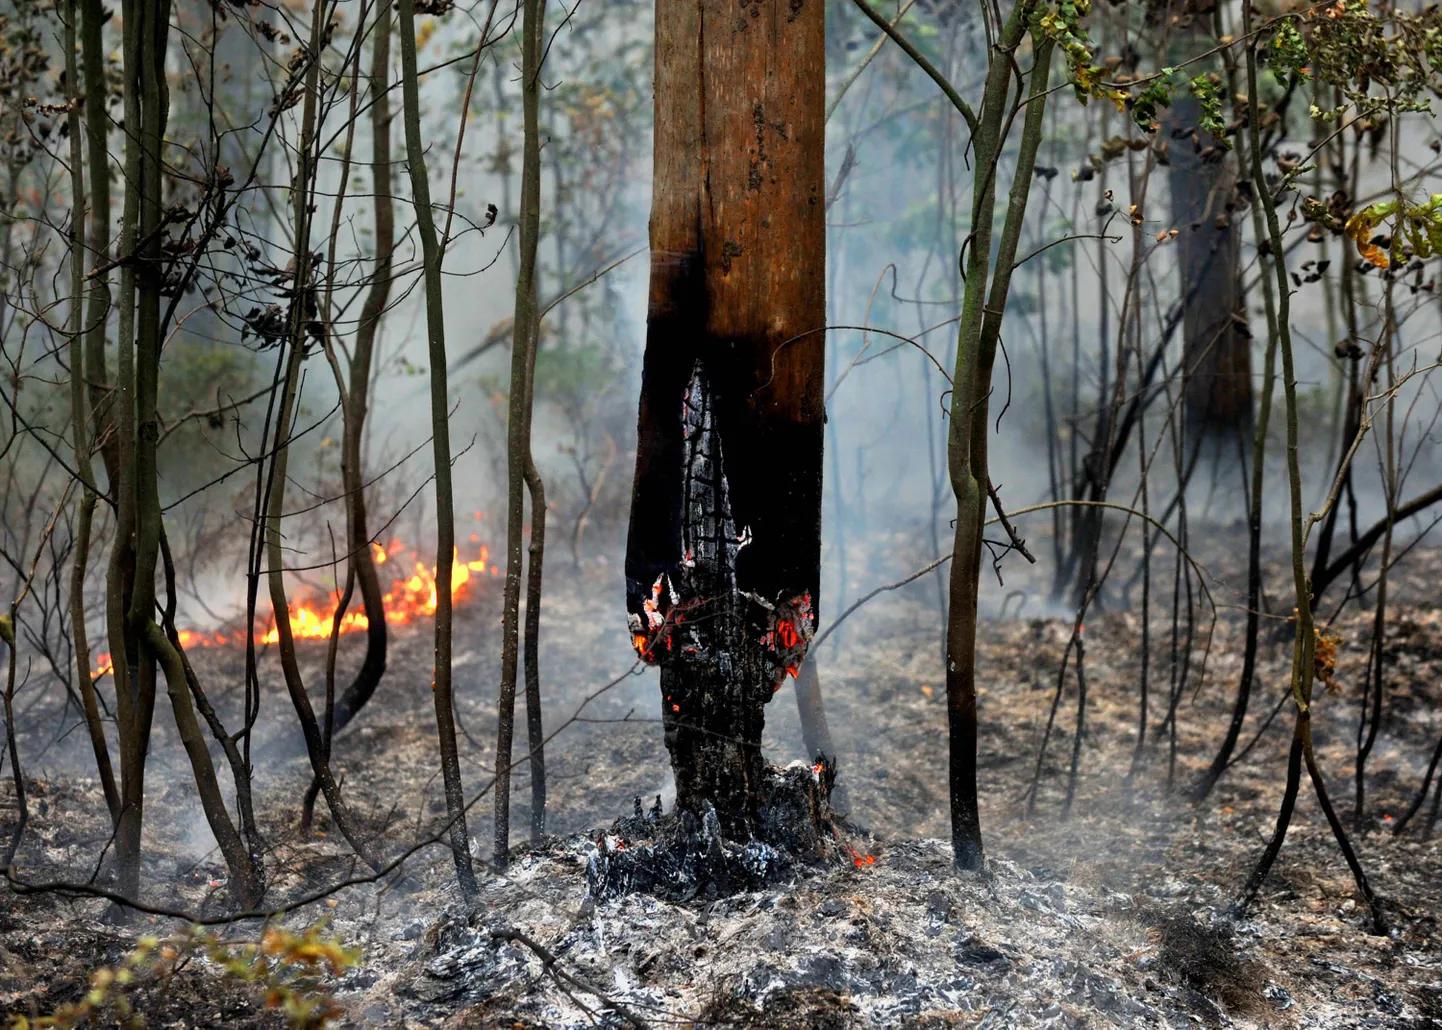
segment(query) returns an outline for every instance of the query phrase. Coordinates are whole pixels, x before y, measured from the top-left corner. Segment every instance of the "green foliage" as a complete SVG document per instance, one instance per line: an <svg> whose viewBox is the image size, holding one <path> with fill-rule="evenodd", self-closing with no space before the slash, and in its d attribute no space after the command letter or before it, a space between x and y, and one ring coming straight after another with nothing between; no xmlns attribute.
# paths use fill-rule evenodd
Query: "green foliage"
<svg viewBox="0 0 1442 1030"><path fill-rule="evenodd" d="M346 948L335 939L326 937L323 922L296 934L276 926L266 930L259 943L224 942L208 931L193 929L162 939L153 936L141 937L135 948L115 966L98 968L91 975L88 990L80 1000L59 1007L54 1014L31 1020L19 1015L11 1018L8 1030L36 1030L40 1028L69 1028L103 1022L132 1029L147 1025L132 996L139 987L169 981L179 969L196 957L207 959L228 980L246 986L261 997L265 1006L283 1013L288 1025L299 1030L319 1030L344 1015L325 985L326 976L337 976L359 960L359 950Z"/></svg>
<svg viewBox="0 0 1442 1030"><path fill-rule="evenodd" d="M1321 81L1340 88L1347 104L1330 115L1334 119L1349 105L1358 116L1368 117L1386 112L1429 111L1429 95L1438 95L1442 85L1442 12L1430 5L1414 15L1387 8L1383 14L1374 13L1365 0L1338 0L1319 9L1309 9L1302 21L1302 30L1292 29L1305 43L1304 54L1290 52L1302 49L1293 41L1282 48L1299 68L1309 60L1311 73ZM1313 107L1313 117L1325 115ZM1274 37L1273 53L1279 49Z"/></svg>
<svg viewBox="0 0 1442 1030"><path fill-rule="evenodd" d="M1288 82L1294 78L1305 80L1309 74L1310 55L1305 40L1291 18L1283 18L1275 27L1267 49L1267 65L1279 82Z"/></svg>
<svg viewBox="0 0 1442 1030"><path fill-rule="evenodd" d="M1188 88L1200 106L1199 128L1221 142L1223 146L1230 148L1231 142L1227 133L1221 105L1221 86L1218 77L1214 75L1199 75L1189 81Z"/></svg>
<svg viewBox="0 0 1442 1030"><path fill-rule="evenodd" d="M1174 69L1168 68L1163 70L1162 74L1145 85L1132 101L1131 108L1131 115L1135 123L1145 131L1152 132L1158 116L1158 108L1171 106L1173 87L1170 82Z"/></svg>
<svg viewBox="0 0 1442 1030"><path fill-rule="evenodd" d="M1106 82L1107 69L1094 64L1092 42L1082 20L1091 10L1090 0L1063 0L1054 6L1039 4L1033 14L1031 28L1034 35L1051 39L1064 54L1071 83L1080 102L1085 105L1092 98L1105 98L1114 103L1119 111L1125 109L1127 95Z"/></svg>

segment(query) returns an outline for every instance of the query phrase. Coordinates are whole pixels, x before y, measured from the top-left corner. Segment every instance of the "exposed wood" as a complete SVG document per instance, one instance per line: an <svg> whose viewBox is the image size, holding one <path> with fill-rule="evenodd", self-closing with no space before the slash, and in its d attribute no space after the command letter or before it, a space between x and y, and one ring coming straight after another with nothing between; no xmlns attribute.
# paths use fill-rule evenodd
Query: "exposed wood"
<svg viewBox="0 0 1442 1030"><path fill-rule="evenodd" d="M627 605L639 651L662 666L663 718L681 807L695 810L714 803L727 832L745 834L760 797L763 710L788 667L799 668L812 629L819 584L825 294L824 13L820 0L755 0L743 6L706 0L698 4L656 5L656 128L648 329L638 421L638 448L626 561Z"/></svg>

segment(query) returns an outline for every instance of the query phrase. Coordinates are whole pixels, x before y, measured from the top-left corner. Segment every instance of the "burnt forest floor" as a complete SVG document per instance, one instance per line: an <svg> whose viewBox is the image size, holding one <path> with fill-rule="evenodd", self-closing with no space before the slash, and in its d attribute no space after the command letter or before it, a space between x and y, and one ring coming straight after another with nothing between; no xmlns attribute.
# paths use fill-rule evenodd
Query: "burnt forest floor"
<svg viewBox="0 0 1442 1030"><path fill-rule="evenodd" d="M481 914L462 917L449 853L433 846L379 885L352 886L285 920L297 928L325 916L330 933L361 949L361 963L333 984L348 1026L569 1027L628 1025L622 1009L647 1026L873 1027L1216 1026L1442 1028L1442 834L1391 833L1442 730L1442 550L1417 548L1395 572L1385 647L1386 704L1356 846L1385 908L1391 934L1377 937L1307 784L1282 854L1246 921L1222 919L1275 823L1292 720L1290 705L1202 805L1183 798L1223 735L1241 663L1244 538L1236 527L1217 534L1206 569L1218 619L1201 603L1172 743L1162 728L1173 678L1170 558L1158 561L1149 638L1150 733L1131 781L1142 659L1139 593L1086 619L1086 719L1076 796L1063 817L1077 706L1077 678L1068 675L1032 814L1025 800L1071 625L1066 615L985 622L980 635L982 817L990 860L985 875L958 874L949 867L946 714L934 580L878 597L820 649L819 668L852 812L846 841L863 863L804 870L788 884L711 903L676 904L638 895L597 902L587 899L585 871L595 833L670 788L653 670L632 677L615 564L552 568L542 623L547 727L562 729L547 749L550 837L527 847L529 775L518 770L512 810L513 861L506 876L487 875ZM393 633L387 676L371 705L337 741L335 763L348 798L388 854L431 832L445 812L434 745L428 625ZM19 701L32 818L15 864L26 881L88 880L110 835L86 740L35 673ZM120 960L140 934L168 934L177 924L157 917L113 926L101 901L0 891L0 1015L42 1015L82 995L91 969ZM320 804L312 833L297 829L308 765L272 653L254 751L261 830L268 843L269 901L295 896L358 873ZM144 877L150 902L197 913L223 912L225 871L207 831L161 689L148 778ZM499 581L458 611L455 675L466 788L479 793L492 775L499 654ZM1352 607L1332 624L1340 639L1335 691L1318 690L1314 720L1319 756L1343 822L1354 827L1352 767L1371 616ZM200 959L136 994L149 1026L282 1026L257 997ZM1267 618L1246 743L1285 695L1292 643L1287 622ZM239 711L243 653L220 647L194 650L192 659L224 718ZM925 563L912 535L868 545L872 567L846 599ZM793 694L785 688L768 709L767 754L779 764L803 758ZM470 810L474 854L489 860L492 800L488 794ZM321 696L324 646L306 646L301 657L313 697ZM16 809L8 765L0 789L0 831L8 838ZM523 944L491 937L501 927L517 929L556 956L550 967ZM1025 581L1011 562L1006 587L987 586L993 607ZM1289 584L1282 553L1270 555L1273 592ZM339 682L359 664L359 642L348 637ZM252 922L221 933L254 940ZM1292 604L1274 593L1269 608L1288 614Z"/></svg>

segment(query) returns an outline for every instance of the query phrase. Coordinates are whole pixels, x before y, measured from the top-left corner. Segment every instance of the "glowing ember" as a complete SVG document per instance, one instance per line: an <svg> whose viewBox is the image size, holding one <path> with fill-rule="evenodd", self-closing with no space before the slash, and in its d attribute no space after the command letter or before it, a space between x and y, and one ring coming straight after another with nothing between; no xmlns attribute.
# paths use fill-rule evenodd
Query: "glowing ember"
<svg viewBox="0 0 1442 1030"><path fill-rule="evenodd" d="M857 851L848 844L846 849L852 858L855 866L861 868L875 864L876 860L875 856L868 853L862 853Z"/></svg>
<svg viewBox="0 0 1442 1030"><path fill-rule="evenodd" d="M383 598L387 624L407 625L417 618L434 615L437 605L436 566L413 560L411 575L393 580ZM339 603L339 591L322 598L300 591L290 601L289 620L292 636L297 639L324 640L331 636ZM499 567L489 562L489 549L482 544L475 560L464 560L455 552L451 578L453 600L458 603L466 599L478 577L499 575ZM244 639L242 630L209 633L185 629L178 632L182 648L221 646ZM370 625L365 614L354 599L338 625L341 634L363 631ZM389 563L404 567L398 557L410 549L393 540L388 548L372 542L372 554L377 566ZM279 630L272 619L267 619L265 628L257 632L257 643L268 644L279 642ZM91 676L98 678L114 670L109 653L99 653Z"/></svg>
<svg viewBox="0 0 1442 1030"><path fill-rule="evenodd" d="M644 620L633 612L627 616L633 640L633 648L644 662L653 663L657 660L656 647L663 639L668 652L673 647L673 641L669 632L663 632L667 624L667 614L675 611L679 604L679 596L666 574L662 572L653 584L650 597L643 601ZM681 621L678 614L675 621Z"/></svg>

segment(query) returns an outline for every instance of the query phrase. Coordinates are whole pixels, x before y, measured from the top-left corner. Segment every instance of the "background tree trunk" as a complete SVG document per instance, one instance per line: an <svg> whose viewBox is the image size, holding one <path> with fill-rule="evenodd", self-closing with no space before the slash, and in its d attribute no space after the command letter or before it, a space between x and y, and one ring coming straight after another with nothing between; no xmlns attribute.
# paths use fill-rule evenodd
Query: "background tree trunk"
<svg viewBox="0 0 1442 1030"><path fill-rule="evenodd" d="M1211 443L1213 456L1228 461L1250 434L1253 417L1249 334L1245 330L1245 311L1240 294L1240 230L1230 210L1237 175L1235 155L1197 128L1201 107L1193 96L1178 96L1167 125L1172 224L1178 229L1180 287L1183 300L1184 366L1184 399L1188 452Z"/></svg>
<svg viewBox="0 0 1442 1030"><path fill-rule="evenodd" d="M430 380L437 533L435 641L433 690L450 838L461 891L468 904L476 901L480 895L470 855L463 785L459 766L452 696L452 574L454 562L454 521L446 355L441 274L443 254L435 227L419 117L419 84L416 51L414 0L401 0L397 8L402 67L403 105L407 158L418 229L425 262L424 276Z"/></svg>
<svg viewBox="0 0 1442 1030"><path fill-rule="evenodd" d="M652 264L647 339L638 422L638 451L627 553L627 602L634 642L644 658L660 663L665 731L681 807L695 811L712 802L727 832L746 837L761 798L763 707L788 671L799 668L814 625L819 583L825 320L824 13L820 0L756 0L743 7L705 0L699 4L656 5L656 139L651 235Z"/></svg>

